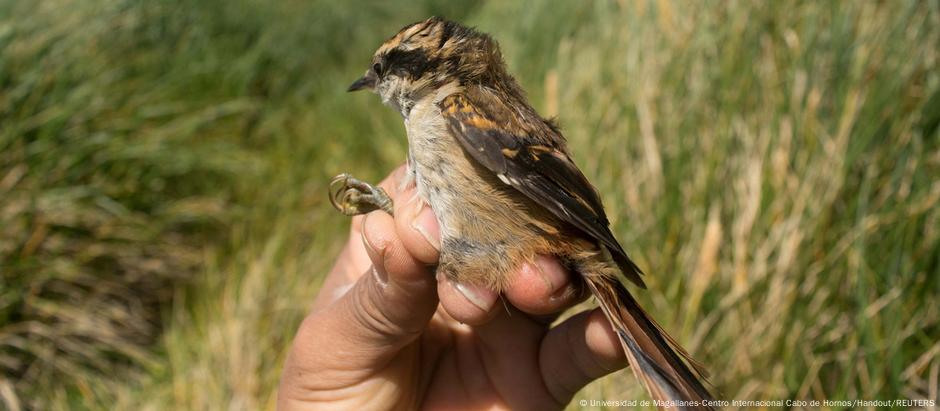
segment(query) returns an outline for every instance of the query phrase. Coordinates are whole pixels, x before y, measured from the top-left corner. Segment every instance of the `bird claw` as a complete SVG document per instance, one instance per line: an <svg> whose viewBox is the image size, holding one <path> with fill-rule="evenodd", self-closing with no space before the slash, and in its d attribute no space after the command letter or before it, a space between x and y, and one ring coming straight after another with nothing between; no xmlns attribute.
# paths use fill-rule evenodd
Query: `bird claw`
<svg viewBox="0 0 940 411"><path fill-rule="evenodd" d="M381 209L393 216L393 201L383 189L364 182L355 178L348 174L344 173L333 178L330 183L330 200L333 207L345 215L354 216L368 213L372 211Z"/></svg>

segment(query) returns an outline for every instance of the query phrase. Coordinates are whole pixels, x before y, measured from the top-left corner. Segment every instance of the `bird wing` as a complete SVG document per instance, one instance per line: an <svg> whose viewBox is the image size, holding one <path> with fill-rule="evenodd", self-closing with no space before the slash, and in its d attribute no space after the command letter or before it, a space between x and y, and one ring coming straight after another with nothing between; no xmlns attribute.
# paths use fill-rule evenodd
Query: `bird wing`
<svg viewBox="0 0 940 411"><path fill-rule="evenodd" d="M495 98L478 92L471 98L467 93L456 93L445 98L438 104L451 132L469 155L481 165L496 175L500 180L516 189L560 219L569 223L605 246L626 277L641 287L645 288L640 269L631 261L609 229L609 223L598 194L560 145L564 140L555 128L537 116L539 123L528 127L516 118L504 114L512 111L487 109L498 103ZM498 113L504 113L501 119Z"/></svg>

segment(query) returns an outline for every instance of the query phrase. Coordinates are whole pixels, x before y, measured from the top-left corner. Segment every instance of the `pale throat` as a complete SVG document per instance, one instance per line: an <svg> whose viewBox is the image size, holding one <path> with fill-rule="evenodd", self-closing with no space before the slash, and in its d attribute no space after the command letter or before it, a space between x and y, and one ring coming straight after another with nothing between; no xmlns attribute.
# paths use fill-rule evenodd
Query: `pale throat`
<svg viewBox="0 0 940 411"><path fill-rule="evenodd" d="M379 87L377 91L381 98L384 104L394 109L401 114L404 119L407 119L417 100L420 99L419 91L408 84L408 82L399 78L394 78L388 80Z"/></svg>
<svg viewBox="0 0 940 411"><path fill-rule="evenodd" d="M407 120L415 106L429 100L435 105L448 96L459 91L459 82L455 80L447 83L435 88L429 86L429 82L425 79L420 79L416 81L410 81L399 78L394 79L390 79L378 90L378 94L381 96L383 103L393 108L401 114L403 119Z"/></svg>
<svg viewBox="0 0 940 411"><path fill-rule="evenodd" d="M425 201L438 213L437 217L444 236L452 235L449 212L453 208L458 208L458 200L449 188L455 181L459 181L457 174L460 168L453 167L453 161L464 158L460 154L460 149L450 136L446 121L441 113L438 103L446 97L459 91L458 82L450 83L424 95L421 99L412 102L412 108L403 116L408 140L408 182L415 182L418 197Z"/></svg>

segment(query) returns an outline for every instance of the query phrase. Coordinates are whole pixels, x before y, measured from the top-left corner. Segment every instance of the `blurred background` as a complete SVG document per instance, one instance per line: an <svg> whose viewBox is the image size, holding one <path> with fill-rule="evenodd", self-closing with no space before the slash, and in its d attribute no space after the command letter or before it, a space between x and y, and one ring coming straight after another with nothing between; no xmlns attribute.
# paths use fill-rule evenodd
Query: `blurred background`
<svg viewBox="0 0 940 411"><path fill-rule="evenodd" d="M345 171L376 182L405 158L406 142L400 116L368 94L345 94L345 87L365 70L376 47L403 26L436 13L492 33L537 110L559 119L577 161L602 194L616 235L646 273L650 290L638 296L655 317L713 372L711 381L724 399L938 399L940 349L940 1L751 2L733 1L374 2L225 0L56 0L30 1L0 0L0 409L272 409L279 372L289 343L345 236L349 220L332 210L326 196L329 177ZM590 384L576 399L647 398L629 371Z"/></svg>

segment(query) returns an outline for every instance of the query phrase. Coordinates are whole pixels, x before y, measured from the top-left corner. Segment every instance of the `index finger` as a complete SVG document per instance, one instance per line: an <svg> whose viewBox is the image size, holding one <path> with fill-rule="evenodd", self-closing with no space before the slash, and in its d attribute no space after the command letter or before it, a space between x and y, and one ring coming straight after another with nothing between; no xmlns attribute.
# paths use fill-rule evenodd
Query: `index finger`
<svg viewBox="0 0 940 411"><path fill-rule="evenodd" d="M364 273L368 272L372 264L362 242L362 226L366 215L359 215L351 218L350 234L343 249L337 257L334 265L325 279L313 308L315 310L343 295ZM400 196L397 187L405 176L406 168L403 164L393 170L389 175L378 184L391 197L394 203ZM340 213L336 212L336 218L345 218Z"/></svg>
<svg viewBox="0 0 940 411"><path fill-rule="evenodd" d="M510 284L504 291L505 296L511 304L527 314L538 316L556 314L580 302L586 297L578 277L580 274L573 272L565 267L556 256L537 255L534 262L524 262L514 275Z"/></svg>

